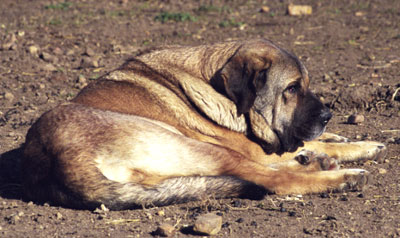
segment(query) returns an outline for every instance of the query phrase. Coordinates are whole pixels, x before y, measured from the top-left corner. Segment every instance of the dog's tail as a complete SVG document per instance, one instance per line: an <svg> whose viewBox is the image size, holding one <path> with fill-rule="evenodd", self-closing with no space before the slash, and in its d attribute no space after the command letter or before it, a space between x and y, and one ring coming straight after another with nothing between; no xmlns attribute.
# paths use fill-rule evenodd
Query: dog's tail
<svg viewBox="0 0 400 238"><path fill-rule="evenodd" d="M267 192L264 188L247 181L242 180L231 176L193 176L191 177L179 177L167 179L160 184L154 187L146 187L141 185L129 183L121 184L113 184L114 190L113 196L104 197L99 200L109 208L116 210L131 208L136 206L151 205L155 205L159 206L193 201L204 200L212 198L237 197L255 199L261 199L265 196Z"/></svg>

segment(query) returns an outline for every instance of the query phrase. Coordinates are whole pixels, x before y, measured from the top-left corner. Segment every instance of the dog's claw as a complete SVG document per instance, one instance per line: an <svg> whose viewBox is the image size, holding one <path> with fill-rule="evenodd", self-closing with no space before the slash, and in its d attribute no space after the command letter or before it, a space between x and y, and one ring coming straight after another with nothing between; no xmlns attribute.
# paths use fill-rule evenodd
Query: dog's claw
<svg viewBox="0 0 400 238"><path fill-rule="evenodd" d="M339 166L337 160L328 156L327 154L323 153L317 154L314 152L307 150L301 150L294 159L300 163L301 165L308 166L313 163L318 163L321 170L338 170Z"/></svg>
<svg viewBox="0 0 400 238"><path fill-rule="evenodd" d="M360 169L349 169L344 176L345 182L340 185L338 189L334 190L337 192L354 191L362 191L365 186L371 181L371 175L368 171Z"/></svg>
<svg viewBox="0 0 400 238"><path fill-rule="evenodd" d="M315 157L315 153L311 151L307 150L301 150L295 157L294 159L300 163L300 164L304 165L308 165L313 161L311 160Z"/></svg>

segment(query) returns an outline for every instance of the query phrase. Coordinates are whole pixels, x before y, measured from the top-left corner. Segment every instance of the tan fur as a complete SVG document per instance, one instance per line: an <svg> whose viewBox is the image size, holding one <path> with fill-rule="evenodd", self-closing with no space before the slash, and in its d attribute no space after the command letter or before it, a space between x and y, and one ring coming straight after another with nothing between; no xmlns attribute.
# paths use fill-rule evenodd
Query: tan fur
<svg viewBox="0 0 400 238"><path fill-rule="evenodd" d="M329 117L323 122L327 110L309 91L308 71L295 57L266 40L252 40L231 42L191 47L171 47L142 54L84 88L75 99L44 114L29 130L24 148L23 170L25 191L28 198L45 201L49 200L62 205L76 207L93 207L103 203L114 209L122 209L142 204L162 205L207 197L248 196L268 191L281 194L306 193L360 189L366 184L369 172L363 170L353 169L339 170L338 162L383 157L386 150L384 145L376 142L349 142L345 138L331 134L323 134L320 141L305 142L299 148L300 138L314 138L321 134ZM309 125L310 129L300 129Z"/></svg>

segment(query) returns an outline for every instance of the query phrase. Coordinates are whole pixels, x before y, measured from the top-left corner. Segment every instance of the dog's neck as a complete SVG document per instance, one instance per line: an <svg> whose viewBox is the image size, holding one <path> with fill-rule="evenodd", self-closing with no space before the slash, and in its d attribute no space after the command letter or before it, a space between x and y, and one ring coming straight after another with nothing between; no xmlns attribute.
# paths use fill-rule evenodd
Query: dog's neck
<svg viewBox="0 0 400 238"><path fill-rule="evenodd" d="M155 69L162 71L167 70L169 73L173 69L186 72L194 77L201 79L209 82L216 72L222 68L225 64L233 55L240 46L241 42L231 42L230 45L224 44L205 45L194 47L175 47L158 50L138 56L137 58Z"/></svg>
<svg viewBox="0 0 400 238"><path fill-rule="evenodd" d="M183 47L169 48L165 50L158 50L138 56L137 58L152 68L162 72L167 72L173 75L180 87L188 98L200 111L217 124L235 131L242 133L246 133L247 129L246 119L243 115L238 116L236 105L229 99L215 90L209 82L216 72L221 69L237 50L240 45L238 42L232 42L230 46L223 44L216 44L208 46L189 47Z"/></svg>

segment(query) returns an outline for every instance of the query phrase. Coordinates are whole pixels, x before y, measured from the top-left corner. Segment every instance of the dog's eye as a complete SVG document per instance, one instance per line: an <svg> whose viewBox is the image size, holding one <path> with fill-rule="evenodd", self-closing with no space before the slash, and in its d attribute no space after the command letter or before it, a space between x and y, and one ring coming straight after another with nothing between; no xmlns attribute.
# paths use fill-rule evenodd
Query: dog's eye
<svg viewBox="0 0 400 238"><path fill-rule="evenodd" d="M293 94L297 93L300 87L300 85L296 83L296 84L291 85L288 87L287 87L286 91L291 94Z"/></svg>

